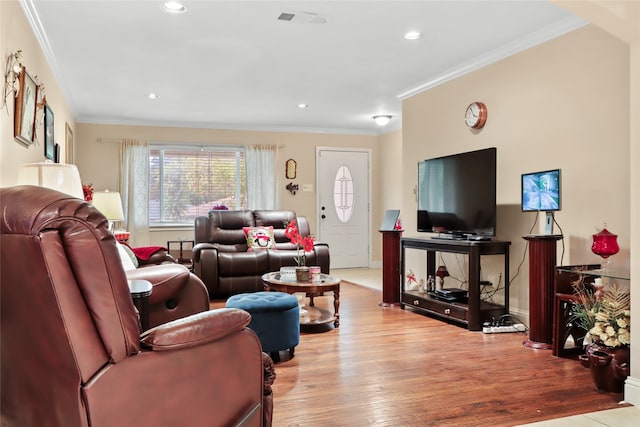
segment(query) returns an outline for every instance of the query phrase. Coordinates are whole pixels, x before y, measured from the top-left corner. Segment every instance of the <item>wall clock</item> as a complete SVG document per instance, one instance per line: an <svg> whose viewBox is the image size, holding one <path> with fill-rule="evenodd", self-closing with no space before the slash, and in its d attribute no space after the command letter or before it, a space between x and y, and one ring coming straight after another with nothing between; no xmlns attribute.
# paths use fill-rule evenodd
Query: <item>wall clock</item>
<svg viewBox="0 0 640 427"><path fill-rule="evenodd" d="M481 102L473 102L467 107L465 115L465 122L468 127L476 129L482 128L485 125L487 117L487 109L485 104Z"/></svg>

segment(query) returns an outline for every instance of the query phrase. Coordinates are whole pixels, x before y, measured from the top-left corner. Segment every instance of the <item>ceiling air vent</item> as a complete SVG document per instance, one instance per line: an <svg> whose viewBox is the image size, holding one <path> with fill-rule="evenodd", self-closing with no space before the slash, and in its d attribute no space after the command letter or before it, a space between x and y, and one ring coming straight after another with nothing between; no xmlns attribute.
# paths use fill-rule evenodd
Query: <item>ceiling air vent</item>
<svg viewBox="0 0 640 427"><path fill-rule="evenodd" d="M294 18L295 14L291 13L286 13L282 12L278 18L278 20L286 21L290 21Z"/></svg>
<svg viewBox="0 0 640 427"><path fill-rule="evenodd" d="M278 20L290 22L300 24L325 24L327 20L325 16L310 12L301 12L291 13L283 12L279 15Z"/></svg>

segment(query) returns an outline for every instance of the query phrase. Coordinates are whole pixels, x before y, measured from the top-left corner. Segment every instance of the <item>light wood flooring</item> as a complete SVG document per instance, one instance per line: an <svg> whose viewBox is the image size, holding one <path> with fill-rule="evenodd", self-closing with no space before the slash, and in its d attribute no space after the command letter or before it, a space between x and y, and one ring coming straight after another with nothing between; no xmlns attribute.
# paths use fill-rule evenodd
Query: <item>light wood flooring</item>
<svg viewBox="0 0 640 427"><path fill-rule="evenodd" d="M381 294L379 290L344 282L341 287L340 327L320 332L303 330L293 359L282 361L276 365L277 378L274 385L274 426L511 426L612 409L627 405L619 402L623 395L597 393L594 388L588 371L575 360L552 357L550 351L525 348L521 344L527 335L518 333L500 334L483 334L445 323L407 309L380 307ZM316 299L316 304L330 306L330 295ZM225 302L213 302L212 308L223 306ZM608 425L573 423L552 425ZM634 411L635 407L624 408Z"/></svg>

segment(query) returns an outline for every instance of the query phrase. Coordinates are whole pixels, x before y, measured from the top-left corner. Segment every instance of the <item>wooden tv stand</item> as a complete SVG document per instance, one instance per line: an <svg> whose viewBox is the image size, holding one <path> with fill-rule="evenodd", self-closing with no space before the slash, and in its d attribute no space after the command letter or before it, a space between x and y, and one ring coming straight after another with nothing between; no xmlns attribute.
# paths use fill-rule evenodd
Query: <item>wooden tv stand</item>
<svg viewBox="0 0 640 427"><path fill-rule="evenodd" d="M471 331L481 331L484 321L498 320L502 315L509 313L509 247L512 242L498 241L478 241L434 239L402 238L400 244L400 273L402 277L401 286L401 307L409 306L419 311L466 326ZM436 252L455 253L468 255L468 302L449 302L434 298L425 293L406 289L406 254L405 249L417 249L426 251L427 276L435 277L436 267ZM498 305L480 300L480 261L482 255L502 255L504 259L504 305Z"/></svg>

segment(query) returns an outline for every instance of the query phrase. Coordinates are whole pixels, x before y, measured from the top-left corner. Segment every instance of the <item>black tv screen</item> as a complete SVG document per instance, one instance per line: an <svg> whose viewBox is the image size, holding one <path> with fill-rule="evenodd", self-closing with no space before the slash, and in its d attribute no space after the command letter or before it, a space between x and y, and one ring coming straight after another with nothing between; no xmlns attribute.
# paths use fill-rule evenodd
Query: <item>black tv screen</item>
<svg viewBox="0 0 640 427"><path fill-rule="evenodd" d="M561 197L560 174L560 169L522 174L521 183L521 205L522 211L559 211L561 207L560 204Z"/></svg>
<svg viewBox="0 0 640 427"><path fill-rule="evenodd" d="M417 221L418 231L425 232L441 233L461 238L473 236L495 236L496 222L496 164L497 160L496 147L425 160L418 164L418 216Z"/></svg>

